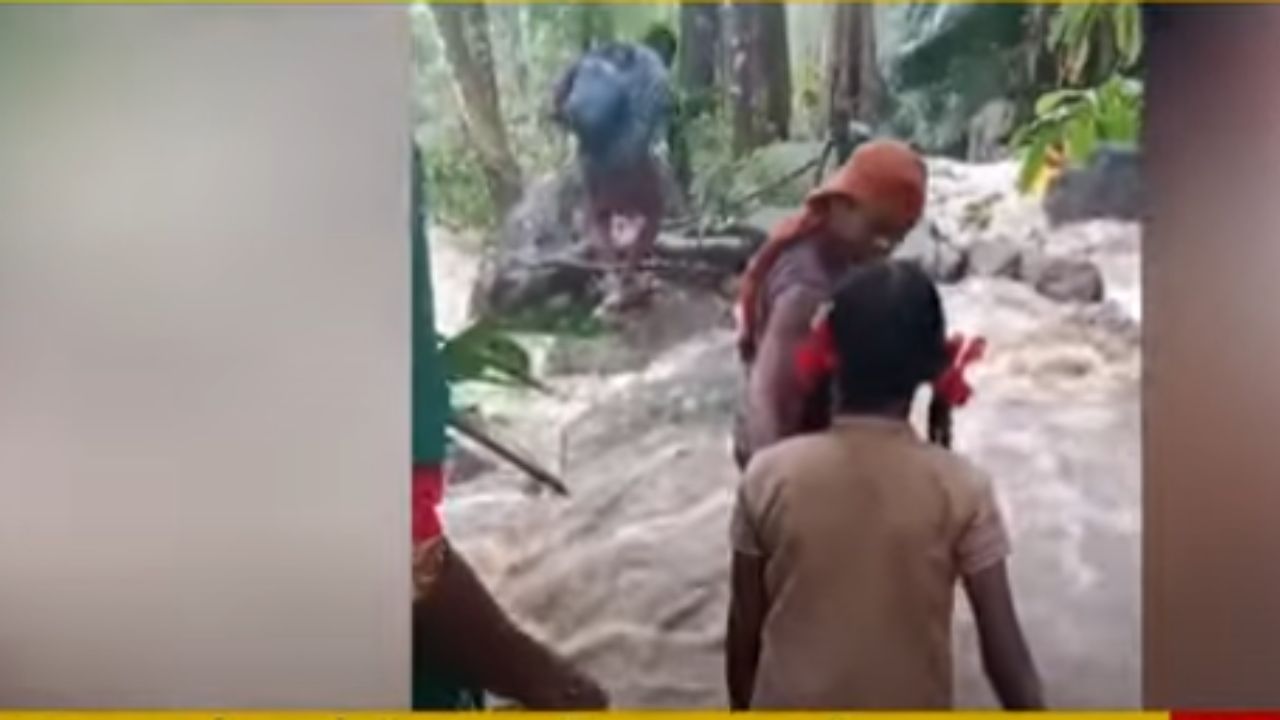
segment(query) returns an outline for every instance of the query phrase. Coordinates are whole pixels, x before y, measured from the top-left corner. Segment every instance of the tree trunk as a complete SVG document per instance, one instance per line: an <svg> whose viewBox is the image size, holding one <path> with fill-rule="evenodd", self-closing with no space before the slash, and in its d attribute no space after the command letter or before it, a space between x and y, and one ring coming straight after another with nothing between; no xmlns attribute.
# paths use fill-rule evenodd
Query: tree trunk
<svg viewBox="0 0 1280 720"><path fill-rule="evenodd" d="M827 51L826 75L827 97L827 127L841 163L852 151L851 123L856 119L872 124L878 110L879 85L875 57L873 6L868 4L833 4Z"/></svg>
<svg viewBox="0 0 1280 720"><path fill-rule="evenodd" d="M585 52L602 43L613 41L615 35L614 20L611 7L593 3L587 3L579 6L579 14L580 25L579 29L581 49Z"/></svg>
<svg viewBox="0 0 1280 720"><path fill-rule="evenodd" d="M695 112L711 109L716 86L718 60L721 54L721 37L720 8L716 4L686 3L680 6L680 45L678 67L680 89L693 106Z"/></svg>
<svg viewBox="0 0 1280 720"><path fill-rule="evenodd" d="M688 139L688 131L692 121L708 113L714 113L718 110L719 96L716 82L722 57L722 25L719 5L714 4L686 3L679 6L679 41L676 73L677 81L677 108L669 128L668 143L672 168L681 191L688 197L693 183L693 164Z"/></svg>
<svg viewBox="0 0 1280 720"><path fill-rule="evenodd" d="M502 117L495 75L486 7L482 4L466 5L448 5L432 3L431 7L452 73L456 93L459 98L467 133L481 161L492 200L499 219L503 218L519 199L522 189L520 169L511 151Z"/></svg>
<svg viewBox="0 0 1280 720"><path fill-rule="evenodd" d="M766 102L768 126L766 130L766 140L783 140L790 136L792 96L791 68L787 21L787 6L783 3L766 3L758 6L760 16L762 53L760 59L763 64L766 87Z"/></svg>
<svg viewBox="0 0 1280 720"><path fill-rule="evenodd" d="M735 154L744 154L770 141L785 138L789 130L790 118L790 77L784 6L780 4L750 4L733 4L730 56L730 92L733 109L733 143Z"/></svg>

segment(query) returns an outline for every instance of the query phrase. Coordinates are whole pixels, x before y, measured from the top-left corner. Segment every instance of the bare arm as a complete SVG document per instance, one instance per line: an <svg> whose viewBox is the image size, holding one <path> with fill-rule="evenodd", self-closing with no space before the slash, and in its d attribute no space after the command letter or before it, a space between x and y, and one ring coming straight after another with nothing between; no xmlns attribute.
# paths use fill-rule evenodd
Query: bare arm
<svg viewBox="0 0 1280 720"><path fill-rule="evenodd" d="M1007 710L1039 710L1045 707L1041 683L1019 622L1010 587L1005 562L1001 561L964 578L964 586L976 618L984 669L1003 707Z"/></svg>
<svg viewBox="0 0 1280 720"><path fill-rule="evenodd" d="M750 380L750 411L747 419L751 450L756 452L799 431L802 418L804 400L794 366L795 353L811 331L811 324L823 300L820 294L807 288L797 287L782 293L776 300L758 350Z"/></svg>
<svg viewBox="0 0 1280 720"><path fill-rule="evenodd" d="M763 560L759 557L736 552L733 556L732 573L732 590L727 632L726 673L731 710L749 710L759 657L761 632L766 610L766 601L763 579Z"/></svg>
<svg viewBox="0 0 1280 720"><path fill-rule="evenodd" d="M414 656L428 655L462 678L494 694L517 701L531 710L586 710L607 708L608 699L602 689L514 625L460 555L450 550L429 595L414 605Z"/></svg>

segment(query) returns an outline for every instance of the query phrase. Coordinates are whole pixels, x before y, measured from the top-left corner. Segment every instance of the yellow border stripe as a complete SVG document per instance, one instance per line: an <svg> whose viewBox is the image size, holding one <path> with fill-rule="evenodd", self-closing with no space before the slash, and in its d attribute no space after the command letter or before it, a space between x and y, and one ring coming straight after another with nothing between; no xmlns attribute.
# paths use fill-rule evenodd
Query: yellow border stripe
<svg viewBox="0 0 1280 720"><path fill-rule="evenodd" d="M0 720L412 720L457 720L462 714L455 712L401 712L341 711L273 712L228 710L196 712L190 711L172 712L118 711L86 712L0 712ZM752 716L775 720L1008 720L1009 714L994 711L974 712L751 712L747 714L731 714L727 712L635 712L616 711L548 714L530 714L526 712L500 712L496 715L544 715L550 717L580 717L585 720L724 720L734 716ZM1170 720L1170 712L1044 712L1035 716L1050 720Z"/></svg>

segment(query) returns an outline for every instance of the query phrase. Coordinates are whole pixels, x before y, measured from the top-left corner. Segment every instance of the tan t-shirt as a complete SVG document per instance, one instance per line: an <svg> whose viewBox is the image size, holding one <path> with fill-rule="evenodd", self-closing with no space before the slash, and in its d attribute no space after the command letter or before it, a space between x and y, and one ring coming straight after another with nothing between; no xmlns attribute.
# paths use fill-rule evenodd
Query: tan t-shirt
<svg viewBox="0 0 1280 720"><path fill-rule="evenodd" d="M920 439L906 421L866 417L839 417L828 432L789 439L765 450L753 459L740 489L731 529L734 550L765 560L767 608L752 709L945 709L952 705L951 627L956 583L960 577L989 567L1008 556L1010 545L990 483L979 472L956 455Z"/></svg>

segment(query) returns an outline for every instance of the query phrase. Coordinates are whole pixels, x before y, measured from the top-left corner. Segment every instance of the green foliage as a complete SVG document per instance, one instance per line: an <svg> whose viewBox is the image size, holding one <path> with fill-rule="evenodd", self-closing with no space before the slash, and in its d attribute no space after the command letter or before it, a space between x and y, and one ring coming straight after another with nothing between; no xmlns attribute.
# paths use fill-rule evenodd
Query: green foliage
<svg viewBox="0 0 1280 720"><path fill-rule="evenodd" d="M805 129L812 137L822 137L826 131L826 115L823 99L826 92L826 79L824 66L814 58L800 64L794 71L793 86L796 94L793 112L796 129Z"/></svg>
<svg viewBox="0 0 1280 720"><path fill-rule="evenodd" d="M733 214L730 201L739 194L740 171L743 160L735 159L732 149L731 127L720 115L708 113L688 121L685 127L691 154L693 167L697 168L690 191L694 206L701 209L703 216L712 221L721 220Z"/></svg>
<svg viewBox="0 0 1280 720"><path fill-rule="evenodd" d="M493 66L505 129L516 160L527 177L536 177L563 167L572 154L572 140L548 119L553 84L581 50L584 42L611 37L633 40L638 39L656 23L670 23L677 18L677 5L604 5L561 3L527 3L523 4L489 4L488 11ZM415 51L415 124L425 155L428 189L434 219L458 226L489 230L497 223L482 169L465 130L453 79L431 14L423 4L410 8Z"/></svg>
<svg viewBox="0 0 1280 720"><path fill-rule="evenodd" d="M1049 47L1059 58L1060 80L1066 85L1077 85L1088 81L1091 68L1097 78L1132 69L1139 61L1143 48L1143 37L1139 4L1133 3L1078 3L1061 5L1051 21L1048 39Z"/></svg>
<svg viewBox="0 0 1280 720"><path fill-rule="evenodd" d="M521 335L549 335L590 338L605 332L604 324L585 308L539 308L515 315L482 317L451 337L442 338L440 350L449 384L474 383L494 384L509 387L545 389L533 376L531 358L517 337Z"/></svg>
<svg viewBox="0 0 1280 720"><path fill-rule="evenodd" d="M538 387L531 374L531 359L523 347L497 323L482 318L453 336L443 340L440 349L447 380L450 384L469 382L489 383L515 387Z"/></svg>
<svg viewBox="0 0 1280 720"><path fill-rule="evenodd" d="M1042 96L1036 104L1034 120L1019 130L1012 142L1024 154L1019 183L1024 191L1029 189L1044 170L1051 152L1060 152L1066 162L1077 164L1085 163L1102 143L1132 144L1138 141L1143 97L1143 86L1139 81L1116 75L1095 88L1058 90Z"/></svg>
<svg viewBox="0 0 1280 720"><path fill-rule="evenodd" d="M426 193L430 200L432 214L436 222L457 227L486 228L491 226L495 214L481 163L470 147L456 147L452 143L444 144L438 142L427 144L423 154Z"/></svg>
<svg viewBox="0 0 1280 720"><path fill-rule="evenodd" d="M1058 57L1060 89L1041 96L1035 105L1034 118L1014 135L1013 144L1021 153L1022 161L1019 183L1024 192L1031 189L1046 171L1052 157L1070 164L1084 164L1102 143L1136 143L1139 134L1143 94L1142 83L1124 76L1140 64L1144 45L1139 4L1126 2L1113 4L1078 3L1059 6L1051 20L1047 41L1048 47Z"/></svg>

